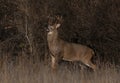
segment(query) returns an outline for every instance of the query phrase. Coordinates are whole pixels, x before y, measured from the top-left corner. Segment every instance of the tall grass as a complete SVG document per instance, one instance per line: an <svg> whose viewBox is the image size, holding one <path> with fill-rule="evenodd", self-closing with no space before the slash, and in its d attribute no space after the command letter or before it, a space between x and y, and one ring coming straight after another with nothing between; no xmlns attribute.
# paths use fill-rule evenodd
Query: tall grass
<svg viewBox="0 0 120 83"><path fill-rule="evenodd" d="M96 72L85 71L77 69L77 68L73 70L74 71L68 69L66 65L62 66L64 65L60 66L60 69L55 73L51 72L50 66L43 63L36 59L37 60L34 60L31 58L28 59L26 56L22 56L18 57L12 61L11 58L7 57L5 57L1 60L0 77L0 83L118 83L120 82L119 75L120 77L119 65L118 68L114 65L106 64L98 64L101 65L101 69L100 67Z"/></svg>

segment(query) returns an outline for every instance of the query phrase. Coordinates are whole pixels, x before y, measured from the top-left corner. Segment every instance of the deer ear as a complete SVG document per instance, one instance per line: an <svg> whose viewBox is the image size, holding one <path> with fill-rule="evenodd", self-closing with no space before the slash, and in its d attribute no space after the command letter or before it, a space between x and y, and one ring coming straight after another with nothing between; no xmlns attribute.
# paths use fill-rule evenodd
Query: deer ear
<svg viewBox="0 0 120 83"><path fill-rule="evenodd" d="M57 24L56 27L57 28L59 28L61 24Z"/></svg>

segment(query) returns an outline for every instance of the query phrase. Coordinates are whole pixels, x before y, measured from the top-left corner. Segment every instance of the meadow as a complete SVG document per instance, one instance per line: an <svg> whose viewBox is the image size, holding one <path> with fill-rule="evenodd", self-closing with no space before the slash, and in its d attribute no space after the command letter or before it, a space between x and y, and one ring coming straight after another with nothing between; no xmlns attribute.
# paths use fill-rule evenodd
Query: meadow
<svg viewBox="0 0 120 83"><path fill-rule="evenodd" d="M88 70L90 69L81 70L75 65L70 66L70 64L67 65L67 64L62 63L60 67L59 65L59 68L56 73L52 72L50 67L50 63L46 63L48 64L39 61L38 59L34 60L32 59L34 58L26 58L28 57L21 55L23 56L17 57L14 60L14 62L12 58L8 57L3 57L1 61L0 76L0 83L119 83L120 81L119 77L120 75L120 66L116 66L113 64L105 63L107 64L102 63L98 63L99 67L95 72Z"/></svg>

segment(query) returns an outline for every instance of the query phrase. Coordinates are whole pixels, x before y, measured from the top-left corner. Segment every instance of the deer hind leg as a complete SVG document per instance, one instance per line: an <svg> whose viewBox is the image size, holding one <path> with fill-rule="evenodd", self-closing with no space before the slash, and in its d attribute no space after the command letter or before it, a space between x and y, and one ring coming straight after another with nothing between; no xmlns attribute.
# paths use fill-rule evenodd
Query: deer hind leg
<svg viewBox="0 0 120 83"><path fill-rule="evenodd" d="M95 71L96 71L96 65L94 65L90 60L86 65L91 68Z"/></svg>
<svg viewBox="0 0 120 83"><path fill-rule="evenodd" d="M82 61L84 64L90 68L92 68L95 72L96 68L96 64L95 66L90 60L88 61Z"/></svg>
<svg viewBox="0 0 120 83"><path fill-rule="evenodd" d="M95 71L96 71L96 65L94 65L91 61L91 57L92 59L93 54L86 56L86 60L83 61L83 63L87 66L91 68Z"/></svg>
<svg viewBox="0 0 120 83"><path fill-rule="evenodd" d="M81 63L79 63L79 65L82 71L84 71L86 68L86 66Z"/></svg>

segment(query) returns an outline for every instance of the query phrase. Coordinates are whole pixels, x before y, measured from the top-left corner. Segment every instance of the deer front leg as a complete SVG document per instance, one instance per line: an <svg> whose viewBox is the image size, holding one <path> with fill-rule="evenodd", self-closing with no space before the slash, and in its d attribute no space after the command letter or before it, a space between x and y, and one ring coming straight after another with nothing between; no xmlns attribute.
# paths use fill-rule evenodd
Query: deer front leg
<svg viewBox="0 0 120 83"><path fill-rule="evenodd" d="M51 56L51 66L53 71L56 71L58 64L58 63L57 59L53 56Z"/></svg>

